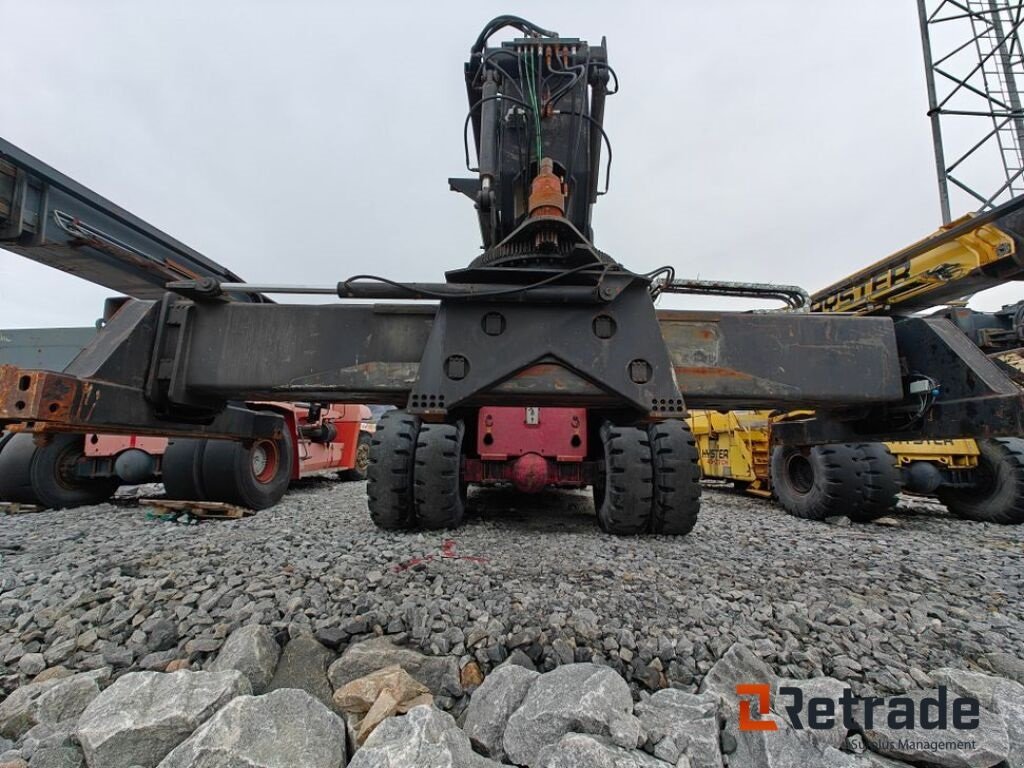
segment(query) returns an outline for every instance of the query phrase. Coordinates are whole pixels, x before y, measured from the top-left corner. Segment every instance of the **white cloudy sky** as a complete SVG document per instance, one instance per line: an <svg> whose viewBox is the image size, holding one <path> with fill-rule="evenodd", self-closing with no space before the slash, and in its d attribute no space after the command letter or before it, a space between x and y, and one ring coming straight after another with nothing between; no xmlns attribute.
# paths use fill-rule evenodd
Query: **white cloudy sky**
<svg viewBox="0 0 1024 768"><path fill-rule="evenodd" d="M915 3L910 0L732 0L728 2L482 2L172 2L0 0L5 69L0 135L253 281L329 283L366 269L406 279L438 279L444 269L463 265L477 252L478 232L470 203L446 188L446 178L463 174L461 130L466 107L461 65L477 32L491 16L513 11L566 35L607 40L623 91L609 101L606 124L615 148L611 194L602 199L594 216L597 244L632 268L646 270L671 261L681 276L794 283L815 289L934 230L939 220ZM0 328L91 324L107 292L0 250ZM991 309L1021 297L1015 285L977 296L972 305Z"/></svg>

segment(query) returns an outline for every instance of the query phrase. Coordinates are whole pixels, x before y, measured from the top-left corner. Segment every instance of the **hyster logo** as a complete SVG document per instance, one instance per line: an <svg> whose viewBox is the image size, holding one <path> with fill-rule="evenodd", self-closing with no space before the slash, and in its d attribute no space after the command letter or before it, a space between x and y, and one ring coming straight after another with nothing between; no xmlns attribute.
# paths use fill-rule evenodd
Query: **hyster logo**
<svg viewBox="0 0 1024 768"><path fill-rule="evenodd" d="M913 730L917 727L926 730L947 730L951 724L953 729L970 730L978 728L980 719L980 702L974 697L958 697L949 702L946 686L938 686L937 697L924 697L918 702L908 697L893 697L887 701L879 697L857 698L848 687L838 700L821 697L812 697L805 700L803 689L791 686L784 686L778 689L779 697L786 697L788 702L782 707L793 729L801 730L808 727L817 731L834 728L838 717L843 728L850 730L870 730L875 727L876 716L892 730ZM778 731L778 723L772 720L754 719L751 710L751 699L742 697L757 697L759 716L771 712L771 686L765 683L736 685L736 694L741 697L739 705L739 729L743 731Z"/></svg>

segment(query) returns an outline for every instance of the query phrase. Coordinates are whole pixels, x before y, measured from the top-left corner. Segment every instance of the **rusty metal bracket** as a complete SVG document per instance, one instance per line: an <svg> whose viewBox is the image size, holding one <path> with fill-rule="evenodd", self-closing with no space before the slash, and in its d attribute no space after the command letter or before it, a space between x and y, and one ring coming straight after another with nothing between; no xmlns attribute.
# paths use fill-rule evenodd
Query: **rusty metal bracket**
<svg viewBox="0 0 1024 768"><path fill-rule="evenodd" d="M6 365L0 367L0 423L9 423L11 431L52 432L101 431L114 434L142 434L202 437L231 437L247 439L280 437L284 428L284 420L271 411L257 411L235 406L227 406L204 424L163 421L157 417L138 389L108 382L83 379L62 373L21 369Z"/></svg>

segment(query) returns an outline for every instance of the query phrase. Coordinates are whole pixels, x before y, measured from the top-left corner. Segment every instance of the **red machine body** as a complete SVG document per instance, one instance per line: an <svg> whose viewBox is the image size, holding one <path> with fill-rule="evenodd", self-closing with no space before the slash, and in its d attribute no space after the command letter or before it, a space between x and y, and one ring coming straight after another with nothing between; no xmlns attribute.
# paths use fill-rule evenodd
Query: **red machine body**
<svg viewBox="0 0 1024 768"><path fill-rule="evenodd" d="M549 486L582 487L593 483L594 468L591 462L586 462L588 440L587 415L585 408L533 407L485 407L480 409L476 427L476 457L466 457L463 466L464 482L483 484L511 483L521 492L536 493Z"/></svg>
<svg viewBox="0 0 1024 768"><path fill-rule="evenodd" d="M318 417L311 420L308 406L296 403L250 402L250 407L277 411L282 415L290 432L295 452L291 476L293 480L323 471L349 470L355 468L360 434L374 431L370 409L361 405L339 404L324 406ZM90 468L79 473L94 477L121 476L126 483L137 483L159 479L162 459L168 443L168 438L98 434L85 435L84 458Z"/></svg>

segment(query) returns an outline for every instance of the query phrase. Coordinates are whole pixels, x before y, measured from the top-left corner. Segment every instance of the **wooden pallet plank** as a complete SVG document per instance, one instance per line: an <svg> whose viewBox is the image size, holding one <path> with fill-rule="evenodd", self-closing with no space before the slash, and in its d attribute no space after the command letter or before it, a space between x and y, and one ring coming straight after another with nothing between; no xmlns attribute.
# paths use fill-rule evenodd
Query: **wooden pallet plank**
<svg viewBox="0 0 1024 768"><path fill-rule="evenodd" d="M248 515L254 514L253 510L230 504L219 502L155 499L141 499L141 505L174 512L182 512L199 519L240 519Z"/></svg>
<svg viewBox="0 0 1024 768"><path fill-rule="evenodd" d="M45 509L42 505L30 504L15 502L0 502L0 511L5 514L12 515L41 512Z"/></svg>

